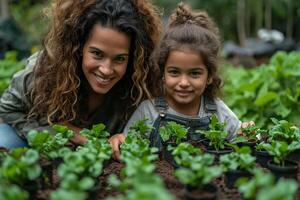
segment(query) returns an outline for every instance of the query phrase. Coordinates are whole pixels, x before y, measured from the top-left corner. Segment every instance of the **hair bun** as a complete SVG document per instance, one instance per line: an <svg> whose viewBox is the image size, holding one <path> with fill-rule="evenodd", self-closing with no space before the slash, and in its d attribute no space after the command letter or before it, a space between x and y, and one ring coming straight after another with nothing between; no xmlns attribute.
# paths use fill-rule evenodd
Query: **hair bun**
<svg viewBox="0 0 300 200"><path fill-rule="evenodd" d="M200 26L213 32L217 34L218 34L218 30L215 25L212 19L208 16L207 12L203 11L193 12L189 6L188 5L181 2L182 3L179 3L177 8L173 13L170 18L169 27L176 26L184 24L194 24Z"/></svg>

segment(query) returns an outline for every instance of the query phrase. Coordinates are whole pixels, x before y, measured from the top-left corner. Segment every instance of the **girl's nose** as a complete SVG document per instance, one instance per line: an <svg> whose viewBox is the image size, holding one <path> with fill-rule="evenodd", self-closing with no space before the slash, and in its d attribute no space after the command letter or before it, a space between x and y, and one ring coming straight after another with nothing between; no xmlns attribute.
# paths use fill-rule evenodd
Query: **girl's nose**
<svg viewBox="0 0 300 200"><path fill-rule="evenodd" d="M190 86L190 83L187 77L186 76L182 76L180 81L179 84L181 87L186 87Z"/></svg>

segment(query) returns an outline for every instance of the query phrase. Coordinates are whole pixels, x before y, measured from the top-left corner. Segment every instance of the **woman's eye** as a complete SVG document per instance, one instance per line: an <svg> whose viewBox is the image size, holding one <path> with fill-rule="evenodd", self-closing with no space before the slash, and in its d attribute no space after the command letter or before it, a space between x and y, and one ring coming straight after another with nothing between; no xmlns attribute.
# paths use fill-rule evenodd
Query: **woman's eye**
<svg viewBox="0 0 300 200"><path fill-rule="evenodd" d="M114 62L121 63L125 61L126 61L126 57L124 56L117 56L114 60L116 61Z"/></svg>
<svg viewBox="0 0 300 200"><path fill-rule="evenodd" d="M103 53L99 51L91 51L92 54L98 59L102 59L103 57Z"/></svg>

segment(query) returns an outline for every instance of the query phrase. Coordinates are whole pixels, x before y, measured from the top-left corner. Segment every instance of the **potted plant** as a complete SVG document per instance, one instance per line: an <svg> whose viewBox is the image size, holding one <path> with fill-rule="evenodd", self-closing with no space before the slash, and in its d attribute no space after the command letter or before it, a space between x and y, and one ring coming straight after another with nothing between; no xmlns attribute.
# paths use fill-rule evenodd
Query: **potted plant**
<svg viewBox="0 0 300 200"><path fill-rule="evenodd" d="M299 149L300 144L297 142L293 142L290 144L285 143L287 142L281 141L272 141L272 143L267 143L263 144L263 147L267 150L269 154L273 156L273 160L268 161L267 166L271 171L271 172L275 174L276 178L284 177L287 178L292 178L297 180L298 166L298 164L292 161L290 161L286 160L288 154L296 149Z"/></svg>
<svg viewBox="0 0 300 200"><path fill-rule="evenodd" d="M38 151L40 156L39 159L39 163L42 167L42 171L41 184L43 188L53 187L52 173L55 167L56 168L58 163L61 163L57 160L62 156L61 153L65 151L64 147L70 140L74 135L73 131L69 130L68 127L56 124L51 127L56 131L53 135L48 131L43 131L31 130L28 134L27 138L29 146Z"/></svg>
<svg viewBox="0 0 300 200"><path fill-rule="evenodd" d="M101 174L103 169L103 160L102 156L98 154L98 151L93 148L89 148L84 146L85 147L78 147L75 152L71 152L67 153L64 157L64 161L58 168L58 173L60 180L60 188L73 191L76 190L89 193L89 198L92 198L93 195L98 192L100 187L99 183L95 181Z"/></svg>
<svg viewBox="0 0 300 200"><path fill-rule="evenodd" d="M21 189L18 185L10 184L6 183L6 181L0 178L0 199L5 200L26 200L30 197L29 196L28 192L25 191Z"/></svg>
<svg viewBox="0 0 300 200"><path fill-rule="evenodd" d="M259 163L261 167L266 168L267 168L267 164L269 160L272 160L273 156L269 154L267 150L263 147L266 142L263 141L258 144L257 143L254 150L254 154L258 163Z"/></svg>
<svg viewBox="0 0 300 200"><path fill-rule="evenodd" d="M239 130L237 136L234 140L234 143L238 145L239 147L244 146L249 146L251 149L253 153L255 148L255 147L259 141L266 141L268 133L267 130L260 129L259 127L255 126L249 126L245 128L241 128L240 132Z"/></svg>
<svg viewBox="0 0 300 200"><path fill-rule="evenodd" d="M0 176L11 184L16 184L21 187L28 191L29 195L30 195L30 199L34 199L37 191L39 189L38 185L37 180L41 174L41 168L38 164L39 155L37 151L32 149L20 148L18 149L13 149L5 158L2 163L0 170Z"/></svg>
<svg viewBox="0 0 300 200"><path fill-rule="evenodd" d="M236 184L240 193L241 193L244 199L249 200L269 200L280 199L291 200L295 199L295 196L297 192L298 187L296 181L289 179L280 179L276 184L275 178L272 174L266 173L260 169L255 169L253 178L249 179L250 178L243 177L238 180Z"/></svg>
<svg viewBox="0 0 300 200"><path fill-rule="evenodd" d="M228 135L228 133L224 130L226 123L221 123L216 116L216 115L211 116L211 121L209 125L209 130L197 130L198 133L203 134L206 139L206 140L202 141L205 147L204 152L215 154L216 162L218 162L219 156L223 154L227 154L233 151L233 149L227 145L228 143L227 139Z"/></svg>
<svg viewBox="0 0 300 200"><path fill-rule="evenodd" d="M245 146L240 148L236 146L234 147L236 151L229 154L228 154L220 156L220 162L221 166L225 172L225 180L227 187L231 189L234 188L235 181L240 177L246 176L247 177L251 177L251 171L255 166L255 157L251 156L251 151L249 147Z"/></svg>
<svg viewBox="0 0 300 200"><path fill-rule="evenodd" d="M274 125L270 131L270 141L276 140L277 141L283 141L287 143L287 144L291 144L293 142L298 142L300 143L300 129L291 123L285 120L278 120L274 118L273 118L271 119L274 124ZM300 149L298 148L299 149L295 149L288 154L287 156L287 160L290 160L298 163L299 165L300 161L300 156L299 158Z"/></svg>
<svg viewBox="0 0 300 200"><path fill-rule="evenodd" d="M217 177L222 173L222 169L218 166L213 165L214 161L214 157L212 155L204 153L206 154L194 156L196 157L188 163L185 163L185 166L175 170L175 175L180 181L186 185L185 195L186 199L201 200L218 199L218 189L215 184L211 183L213 179Z"/></svg>
<svg viewBox="0 0 300 200"><path fill-rule="evenodd" d="M178 167L174 160L174 159L171 152L172 152L172 149L178 145L183 141L187 139L188 131L188 129L184 126L175 122L171 121L172 122L167 122L164 126L160 127L159 132L163 142L163 148L162 152L163 158L169 162L173 167Z"/></svg>
<svg viewBox="0 0 300 200"><path fill-rule="evenodd" d="M195 156L204 154L203 153L202 150L198 148L193 146L192 144L186 142L182 142L184 143L181 143L176 147L172 150L172 154L176 163L178 167L189 167L190 165L193 161L195 157Z"/></svg>

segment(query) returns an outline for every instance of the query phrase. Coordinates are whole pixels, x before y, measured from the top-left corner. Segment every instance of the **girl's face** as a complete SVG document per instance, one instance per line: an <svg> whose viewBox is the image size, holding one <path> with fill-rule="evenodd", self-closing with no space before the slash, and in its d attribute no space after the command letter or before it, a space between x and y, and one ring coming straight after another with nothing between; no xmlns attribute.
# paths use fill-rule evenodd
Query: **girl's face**
<svg viewBox="0 0 300 200"><path fill-rule="evenodd" d="M107 93L124 75L127 67L129 54L130 44L130 38L126 35L113 28L107 28L100 25L96 24L91 31L90 36L83 48L83 53L82 68L85 76L92 90L92 92L98 95L103 95Z"/></svg>
<svg viewBox="0 0 300 200"><path fill-rule="evenodd" d="M201 56L197 53L193 51L188 51L186 50L182 51L176 50L172 50L169 55L167 61L165 65L164 74L164 84L166 93L166 97L170 105L174 108L178 110L183 107L188 108L186 107L192 108L189 106L195 106L195 110L199 108L200 98L204 91L207 85L211 83L211 79L208 77L208 73L207 68L204 64Z"/></svg>

